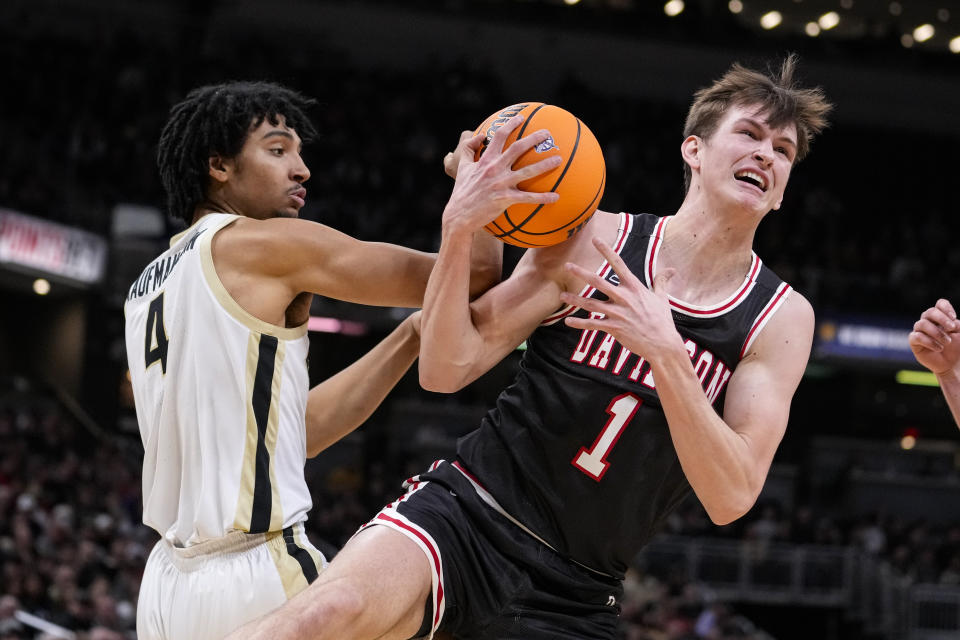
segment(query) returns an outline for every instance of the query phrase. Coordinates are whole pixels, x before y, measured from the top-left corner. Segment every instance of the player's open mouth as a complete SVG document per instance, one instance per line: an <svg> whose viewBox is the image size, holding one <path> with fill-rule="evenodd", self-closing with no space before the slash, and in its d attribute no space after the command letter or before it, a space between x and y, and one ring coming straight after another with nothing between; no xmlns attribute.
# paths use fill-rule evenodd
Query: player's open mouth
<svg viewBox="0 0 960 640"><path fill-rule="evenodd" d="M761 191L766 192L767 188L765 177L755 172L748 170L742 170L735 173L735 177L736 179L753 185L759 188Z"/></svg>

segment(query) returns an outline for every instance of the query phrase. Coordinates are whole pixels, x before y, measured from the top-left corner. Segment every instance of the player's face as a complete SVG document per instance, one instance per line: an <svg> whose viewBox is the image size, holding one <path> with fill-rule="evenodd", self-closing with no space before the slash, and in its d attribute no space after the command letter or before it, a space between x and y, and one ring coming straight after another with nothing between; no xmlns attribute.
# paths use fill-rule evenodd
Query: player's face
<svg viewBox="0 0 960 640"><path fill-rule="evenodd" d="M305 202L306 190L303 185L311 175L301 156L301 141L295 130L286 126L281 115L277 124L272 124L266 119L250 132L238 156L231 161L232 172L225 186L226 192L224 196L235 210L249 217L260 219L279 217L297 217Z"/></svg>
<svg viewBox="0 0 960 640"><path fill-rule="evenodd" d="M779 208L796 154L797 129L792 123L780 128L770 127L760 106L733 106L722 119L713 135L704 142L700 174L706 190L749 211L764 215L772 209Z"/></svg>

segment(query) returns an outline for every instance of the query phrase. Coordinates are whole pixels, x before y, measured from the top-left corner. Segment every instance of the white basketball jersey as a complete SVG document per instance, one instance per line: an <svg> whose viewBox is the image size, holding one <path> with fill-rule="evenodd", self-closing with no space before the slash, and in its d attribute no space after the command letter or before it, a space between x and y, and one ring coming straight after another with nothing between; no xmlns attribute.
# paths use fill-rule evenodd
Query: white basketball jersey
<svg viewBox="0 0 960 640"><path fill-rule="evenodd" d="M144 509L143 521L176 546L187 547L237 530L253 533L278 531L304 519L312 504L303 473L306 456L305 412L309 382L307 370L308 341L306 325L295 328L277 327L253 317L232 299L216 274L211 251L212 236L238 218L228 214L209 214L171 240L171 248L150 263L130 288L125 304L127 354L144 454L142 482Z"/></svg>

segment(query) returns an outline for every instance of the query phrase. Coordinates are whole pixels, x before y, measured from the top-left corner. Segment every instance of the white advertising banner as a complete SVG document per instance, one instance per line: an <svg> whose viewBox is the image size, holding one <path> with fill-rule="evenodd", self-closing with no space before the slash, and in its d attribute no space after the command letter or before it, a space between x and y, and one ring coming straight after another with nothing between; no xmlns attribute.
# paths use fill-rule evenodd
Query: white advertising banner
<svg viewBox="0 0 960 640"><path fill-rule="evenodd" d="M0 209L0 266L7 265L35 270L45 274L69 279L85 284L95 284L102 279L106 265L107 245L105 239L93 233L8 210Z"/></svg>

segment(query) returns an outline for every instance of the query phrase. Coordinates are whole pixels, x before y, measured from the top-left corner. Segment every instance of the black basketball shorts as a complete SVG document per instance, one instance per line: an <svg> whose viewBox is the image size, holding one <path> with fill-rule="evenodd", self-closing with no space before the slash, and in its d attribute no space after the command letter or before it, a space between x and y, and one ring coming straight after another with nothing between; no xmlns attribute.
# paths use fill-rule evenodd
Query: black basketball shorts
<svg viewBox="0 0 960 640"><path fill-rule="evenodd" d="M362 528L375 525L388 526L410 538L423 550L431 566L433 575L432 598L428 599L422 633L429 639L438 629L452 633L459 640L595 640L616 638L622 582L571 562L482 499L482 489L461 464L438 461L427 472L404 482L408 492L387 506Z"/></svg>

